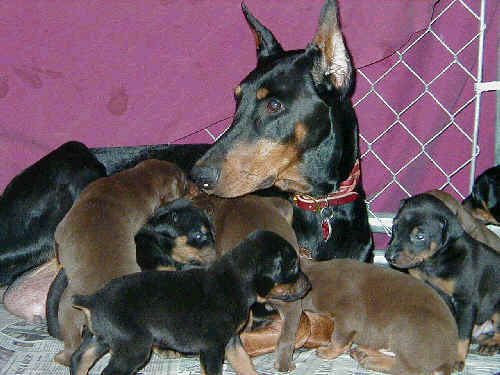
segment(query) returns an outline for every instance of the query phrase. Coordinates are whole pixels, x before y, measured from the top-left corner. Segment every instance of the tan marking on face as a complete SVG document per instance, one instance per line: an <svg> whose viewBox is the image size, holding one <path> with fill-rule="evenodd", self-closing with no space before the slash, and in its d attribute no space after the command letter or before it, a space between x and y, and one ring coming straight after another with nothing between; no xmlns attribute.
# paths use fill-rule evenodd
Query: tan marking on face
<svg viewBox="0 0 500 375"><path fill-rule="evenodd" d="M297 122L295 123L294 132L294 136L297 144L301 144L303 142L307 135L307 129L306 125L302 122Z"/></svg>
<svg viewBox="0 0 500 375"><path fill-rule="evenodd" d="M299 150L295 144L282 144L266 139L262 139L253 144L236 144L227 155L226 161L222 166L221 174L217 188L214 191L215 194L225 197L233 197L238 196L276 184L279 188L287 188L300 187L308 190L296 190L303 192L309 191L311 187L301 175L298 168L299 158ZM280 185L276 183L279 179L287 182Z"/></svg>
<svg viewBox="0 0 500 375"><path fill-rule="evenodd" d="M434 255L438 248L438 244L436 242L432 241L428 249L421 252L417 254L413 254L411 248L404 246L396 262L394 262L394 265L404 267L412 266L413 265L417 265L423 262L427 259ZM412 235L415 235L418 230L415 227L411 232Z"/></svg>
<svg viewBox="0 0 500 375"><path fill-rule="evenodd" d="M242 89L240 85L239 85L237 86L236 86L234 90L234 94L239 97L241 95L242 91Z"/></svg>
<svg viewBox="0 0 500 375"><path fill-rule="evenodd" d="M257 92L256 96L258 100L262 100L263 99L269 94L269 90L266 88L260 88Z"/></svg>
<svg viewBox="0 0 500 375"><path fill-rule="evenodd" d="M188 264L194 261L202 263L202 264L211 262L215 259L216 255L214 247L205 247L201 249L198 249L187 244L187 236L180 236L175 239L175 245L172 251L171 257L175 260L181 263Z"/></svg>
<svg viewBox="0 0 500 375"><path fill-rule="evenodd" d="M310 288L310 284L306 277L302 273L296 282L283 284L275 284L273 288L269 292L265 298L266 299L272 299L278 297L294 297L296 298L304 295Z"/></svg>

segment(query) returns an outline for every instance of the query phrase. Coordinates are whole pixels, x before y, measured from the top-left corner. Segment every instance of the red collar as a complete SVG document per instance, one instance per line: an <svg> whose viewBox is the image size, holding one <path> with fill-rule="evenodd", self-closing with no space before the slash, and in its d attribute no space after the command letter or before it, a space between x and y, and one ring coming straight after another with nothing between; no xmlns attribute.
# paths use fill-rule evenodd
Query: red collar
<svg viewBox="0 0 500 375"><path fill-rule="evenodd" d="M347 179L341 182L337 191L330 193L324 197L316 198L304 193L297 193L293 194L292 199L296 206L304 210L314 211L322 216L322 221L321 223L323 235L323 239L327 241L331 235L332 229L330 221L332 215L328 214L325 215L325 209L332 206L337 206L349 203L353 201L359 196L354 190L359 181L360 171L359 159L356 160L352 170Z"/></svg>
<svg viewBox="0 0 500 375"><path fill-rule="evenodd" d="M360 175L359 159L357 158L353 168L347 179L341 182L338 190L330 193L324 197L320 198L316 198L304 193L295 193L292 198L296 206L304 210L315 211L319 213L321 210L327 207L341 205L349 203L353 201L357 198L358 194L354 189L358 183Z"/></svg>

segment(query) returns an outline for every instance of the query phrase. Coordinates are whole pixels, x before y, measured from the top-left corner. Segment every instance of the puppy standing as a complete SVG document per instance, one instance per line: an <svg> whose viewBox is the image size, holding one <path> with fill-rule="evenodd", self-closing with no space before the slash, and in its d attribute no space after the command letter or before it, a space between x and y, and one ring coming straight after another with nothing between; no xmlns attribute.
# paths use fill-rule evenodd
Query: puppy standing
<svg viewBox="0 0 500 375"><path fill-rule="evenodd" d="M243 348L238 335L248 321L251 306L257 301L276 298L293 301L304 296L310 288L308 280L299 269L298 257L291 245L277 234L267 231L254 231L233 249L208 267L179 272L149 271L127 275L109 282L95 294L88 296L78 295L74 296L75 307L82 309L87 314L89 331L82 344L72 357L71 374L85 375L99 357L110 351L112 356L102 375L132 375L148 360L153 344L180 352L200 354L201 374L221 375L225 356L238 375L258 375Z"/></svg>
<svg viewBox="0 0 500 375"><path fill-rule="evenodd" d="M298 254L299 248L295 232L292 226L293 214L293 206L289 201L278 197L267 197L252 195L229 199L199 194L194 200L195 204L211 213L213 225L215 229L216 248L220 256L233 248L249 234L256 230L267 230L277 234L291 244ZM252 356L264 354L274 351L280 334L280 327L283 322L262 311L263 304L258 307L254 307L254 322L258 324L258 320L262 318L261 314L265 316L263 322L268 324L263 328L247 330L240 335L246 351ZM301 323L297 334L291 338L295 347L316 347L329 339L332 329L331 321L323 316L307 312L301 319ZM277 309L282 317L287 304L273 300L272 305ZM273 322L268 323L271 317Z"/></svg>
<svg viewBox="0 0 500 375"><path fill-rule="evenodd" d="M492 354L499 351L500 343L500 255L490 247L471 237L463 228L454 214L442 201L429 194L420 194L404 200L394 219L391 240L386 250L385 256L388 262L396 267L409 270L410 274L429 283L451 300L459 334L458 355L458 369L463 368L470 343L474 324L480 325L491 319L495 330L494 336L490 339L480 342L480 351Z"/></svg>
<svg viewBox="0 0 500 375"><path fill-rule="evenodd" d="M64 350L56 355L55 360L63 365L69 365L73 353L81 343L81 330L85 321L84 314L72 307L71 296L77 293L88 294L96 291L110 280L126 274L140 271L136 258L136 249L134 237L159 206L167 202L183 197L190 197L198 192L196 187L188 181L186 175L173 163L151 159L143 162L132 168L109 177L98 179L85 188L70 210L57 227L55 234L56 248L59 260L67 275L69 283L61 298L58 317L64 342Z"/></svg>

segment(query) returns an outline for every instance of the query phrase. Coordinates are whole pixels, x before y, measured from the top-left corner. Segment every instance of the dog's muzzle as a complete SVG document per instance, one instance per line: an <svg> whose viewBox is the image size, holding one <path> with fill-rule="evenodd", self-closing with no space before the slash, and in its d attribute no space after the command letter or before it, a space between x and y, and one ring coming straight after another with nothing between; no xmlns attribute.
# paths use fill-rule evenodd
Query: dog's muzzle
<svg viewBox="0 0 500 375"><path fill-rule="evenodd" d="M194 166L190 173L190 177L196 184L201 189L208 191L214 190L217 185L220 175L220 169L213 167L209 166L205 166Z"/></svg>
<svg viewBox="0 0 500 375"><path fill-rule="evenodd" d="M294 283L286 284L279 284L274 287L267 296L267 299L272 300L277 300L281 301L290 302L295 301L302 298L306 296L309 291L311 290L312 286L307 276L302 272L300 272L298 280Z"/></svg>

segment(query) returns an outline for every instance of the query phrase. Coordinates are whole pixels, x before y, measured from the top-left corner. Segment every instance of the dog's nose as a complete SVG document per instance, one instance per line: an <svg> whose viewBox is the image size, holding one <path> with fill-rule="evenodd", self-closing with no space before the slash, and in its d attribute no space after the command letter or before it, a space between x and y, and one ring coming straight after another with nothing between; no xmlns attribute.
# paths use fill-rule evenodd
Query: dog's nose
<svg viewBox="0 0 500 375"><path fill-rule="evenodd" d="M192 168L190 175L192 180L201 188L205 190L213 190L217 184L220 174L220 169L214 167L206 166L196 166Z"/></svg>

